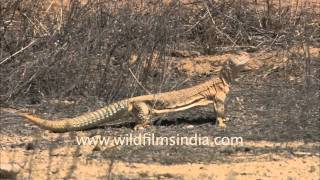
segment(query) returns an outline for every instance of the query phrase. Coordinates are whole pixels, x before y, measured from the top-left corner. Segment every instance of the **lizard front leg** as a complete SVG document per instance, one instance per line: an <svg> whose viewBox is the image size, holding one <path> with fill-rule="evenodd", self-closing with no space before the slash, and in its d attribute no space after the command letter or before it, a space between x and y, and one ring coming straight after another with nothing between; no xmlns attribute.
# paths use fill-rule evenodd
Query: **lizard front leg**
<svg viewBox="0 0 320 180"><path fill-rule="evenodd" d="M214 111L216 115L216 123L219 127L224 128L226 127L226 124L223 122L227 121L225 119L225 102L224 104L226 97L226 95L224 94L219 94L215 96L215 100L213 101L216 101L212 104L214 104Z"/></svg>
<svg viewBox="0 0 320 180"><path fill-rule="evenodd" d="M137 123L135 127L134 126L134 130L139 130L149 126L150 122L150 118L151 114L150 107L145 103L143 102L133 103L133 108L132 112L137 119Z"/></svg>

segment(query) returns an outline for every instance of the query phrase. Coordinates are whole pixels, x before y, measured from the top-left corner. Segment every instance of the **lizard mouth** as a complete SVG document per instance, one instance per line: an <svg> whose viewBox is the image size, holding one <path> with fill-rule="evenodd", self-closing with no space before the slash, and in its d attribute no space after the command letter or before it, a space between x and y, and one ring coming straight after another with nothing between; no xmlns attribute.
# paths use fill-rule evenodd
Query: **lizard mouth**
<svg viewBox="0 0 320 180"><path fill-rule="evenodd" d="M241 53L241 54L231 57L233 63L237 66L245 65L250 59L250 57L248 53Z"/></svg>

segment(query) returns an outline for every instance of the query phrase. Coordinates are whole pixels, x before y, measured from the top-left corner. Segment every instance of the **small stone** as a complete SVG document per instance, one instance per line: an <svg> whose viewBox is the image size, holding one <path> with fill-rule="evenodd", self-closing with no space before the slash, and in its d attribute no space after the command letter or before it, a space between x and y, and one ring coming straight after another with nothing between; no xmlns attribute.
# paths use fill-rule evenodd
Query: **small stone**
<svg viewBox="0 0 320 180"><path fill-rule="evenodd" d="M20 167L17 164L13 163L9 164L5 163L6 164L0 164L0 179L5 178L11 179L15 179L17 175L20 171Z"/></svg>
<svg viewBox="0 0 320 180"><path fill-rule="evenodd" d="M102 147L98 144L91 150L94 151L102 151Z"/></svg>
<svg viewBox="0 0 320 180"><path fill-rule="evenodd" d="M193 129L194 127L194 125L190 125L186 126L186 129Z"/></svg>
<svg viewBox="0 0 320 180"><path fill-rule="evenodd" d="M34 150L35 148L33 143L29 142L28 144L27 142L25 149L28 150Z"/></svg>
<svg viewBox="0 0 320 180"><path fill-rule="evenodd" d="M312 173L316 171L316 168L313 166L311 166L309 172Z"/></svg>

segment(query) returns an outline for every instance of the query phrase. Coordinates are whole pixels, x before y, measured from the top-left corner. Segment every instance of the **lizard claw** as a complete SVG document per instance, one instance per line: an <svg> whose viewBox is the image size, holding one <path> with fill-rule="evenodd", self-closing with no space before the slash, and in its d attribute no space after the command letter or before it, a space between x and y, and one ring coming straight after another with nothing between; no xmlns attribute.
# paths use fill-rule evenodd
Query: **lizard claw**
<svg viewBox="0 0 320 180"><path fill-rule="evenodd" d="M225 120L226 119L220 118L218 118L217 121L217 123L219 127L224 129L225 128L227 127L225 123L224 124Z"/></svg>
<svg viewBox="0 0 320 180"><path fill-rule="evenodd" d="M224 129L227 127L225 123L220 123L218 124L219 128L223 128Z"/></svg>
<svg viewBox="0 0 320 180"><path fill-rule="evenodd" d="M135 126L134 129L136 131L140 130L144 130L146 128L150 126L150 125L143 124L139 124Z"/></svg>

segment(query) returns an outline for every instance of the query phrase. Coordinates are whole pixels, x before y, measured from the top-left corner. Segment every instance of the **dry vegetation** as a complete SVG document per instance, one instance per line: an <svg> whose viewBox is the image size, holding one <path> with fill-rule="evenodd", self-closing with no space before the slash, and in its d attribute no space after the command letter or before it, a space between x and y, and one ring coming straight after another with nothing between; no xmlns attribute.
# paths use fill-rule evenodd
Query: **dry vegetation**
<svg viewBox="0 0 320 180"><path fill-rule="evenodd" d="M63 111L68 108L77 112L67 112L74 115L87 110L92 110L102 104L132 96L180 88L201 81L206 76L215 73L209 69L216 66L217 59L225 59L227 53L246 51L259 58L259 62L264 64L263 68L241 85L248 87L258 87L266 81L270 88L283 85L278 82L268 81L262 78L282 76L290 83L283 88L293 87L287 93L295 92L294 87L302 88L302 104L306 104L302 118L315 118L320 117L313 106L318 104L308 104L312 99L311 94L315 91L314 96L319 96L315 89L320 82L320 70L312 63L319 60L320 36L320 0L296 0L292 1L264 0L172 0L164 1L150 0L134 1L90 0L84 1L68 0L1 0L0 13L0 39L1 43L0 56L0 107L12 106L16 108L31 107L49 112ZM145 164L126 165L120 164L123 174L117 178L135 177L142 178L146 172ZM79 176L90 177L93 173L84 175L87 159L92 157L91 152L80 157L82 170L75 170ZM102 162L111 164L109 169L101 174L93 174L96 177L110 177L113 160L107 153ZM297 169L303 165L304 160L292 158L289 162L296 161L300 164L291 168L293 178L305 175ZM205 166L203 170L198 164L194 166L200 169L195 176L189 174L184 178L201 178L206 168L210 170L217 169L215 165ZM54 175L39 173L35 177L71 177L71 167L66 174L59 172ZM29 158L30 153L25 154L19 149L10 151L8 157L17 153L24 160ZM166 178L168 174L160 175L157 171L161 165L154 165L150 176ZM215 178L233 177L230 167L226 167L224 174ZM0 150L10 149L14 142L7 143L4 139ZM130 175L131 166L142 166L145 168ZM51 156L44 155L42 159L35 161L40 164L49 161ZM286 162L279 159L279 169L285 171ZM250 178L263 177L266 172L263 170ZM317 166L313 156L304 158L312 161L312 167ZM94 156L93 169L101 167ZM176 169L184 172L188 165L184 164ZM173 175L172 179L185 177L170 171ZM313 136L318 134L313 128L312 142L319 143ZM294 126L294 130L304 130L309 128ZM28 177L29 171L24 171L20 177ZM248 165L246 161L244 165L238 164L236 170ZM319 167L310 171L314 174L319 172ZM288 113L285 117L292 118L289 111L280 109ZM5 130L1 134L7 134L9 140L11 136ZM268 161L269 157L263 157L261 161ZM58 167L57 159L53 159L54 164ZM34 165L41 172L41 166ZM291 131L288 136L296 136ZM282 173L270 176L279 177ZM287 100L278 100L283 104ZM314 123L310 119L307 123ZM65 155L73 160L72 156ZM250 167L255 169L256 164ZM45 149L43 153L51 150ZM247 109L248 113L253 109ZM255 170L249 172L254 174ZM261 77L262 81L257 81ZM197 151L193 149L189 152Z"/></svg>
<svg viewBox="0 0 320 180"><path fill-rule="evenodd" d="M153 91L160 91L150 85L166 82L169 77L168 72L168 49L196 50L203 54L222 53L227 51L244 50L254 51L265 50L287 51L291 46L300 47L304 45L319 46L319 6L316 1L295 4L266 1L181 1L172 1L164 3L160 1L101 1L64 1L64 5L60 7L60 1L10 1L3 0L1 7L1 43L0 62L1 68L0 72L1 80L0 99L2 103L18 103L35 104L40 103L42 99L59 98L78 98L96 97L108 101L142 93L129 70L140 80L142 84ZM158 53L158 66L151 66L152 56L154 52ZM130 58L134 53L138 58L134 64L130 63Z"/></svg>

